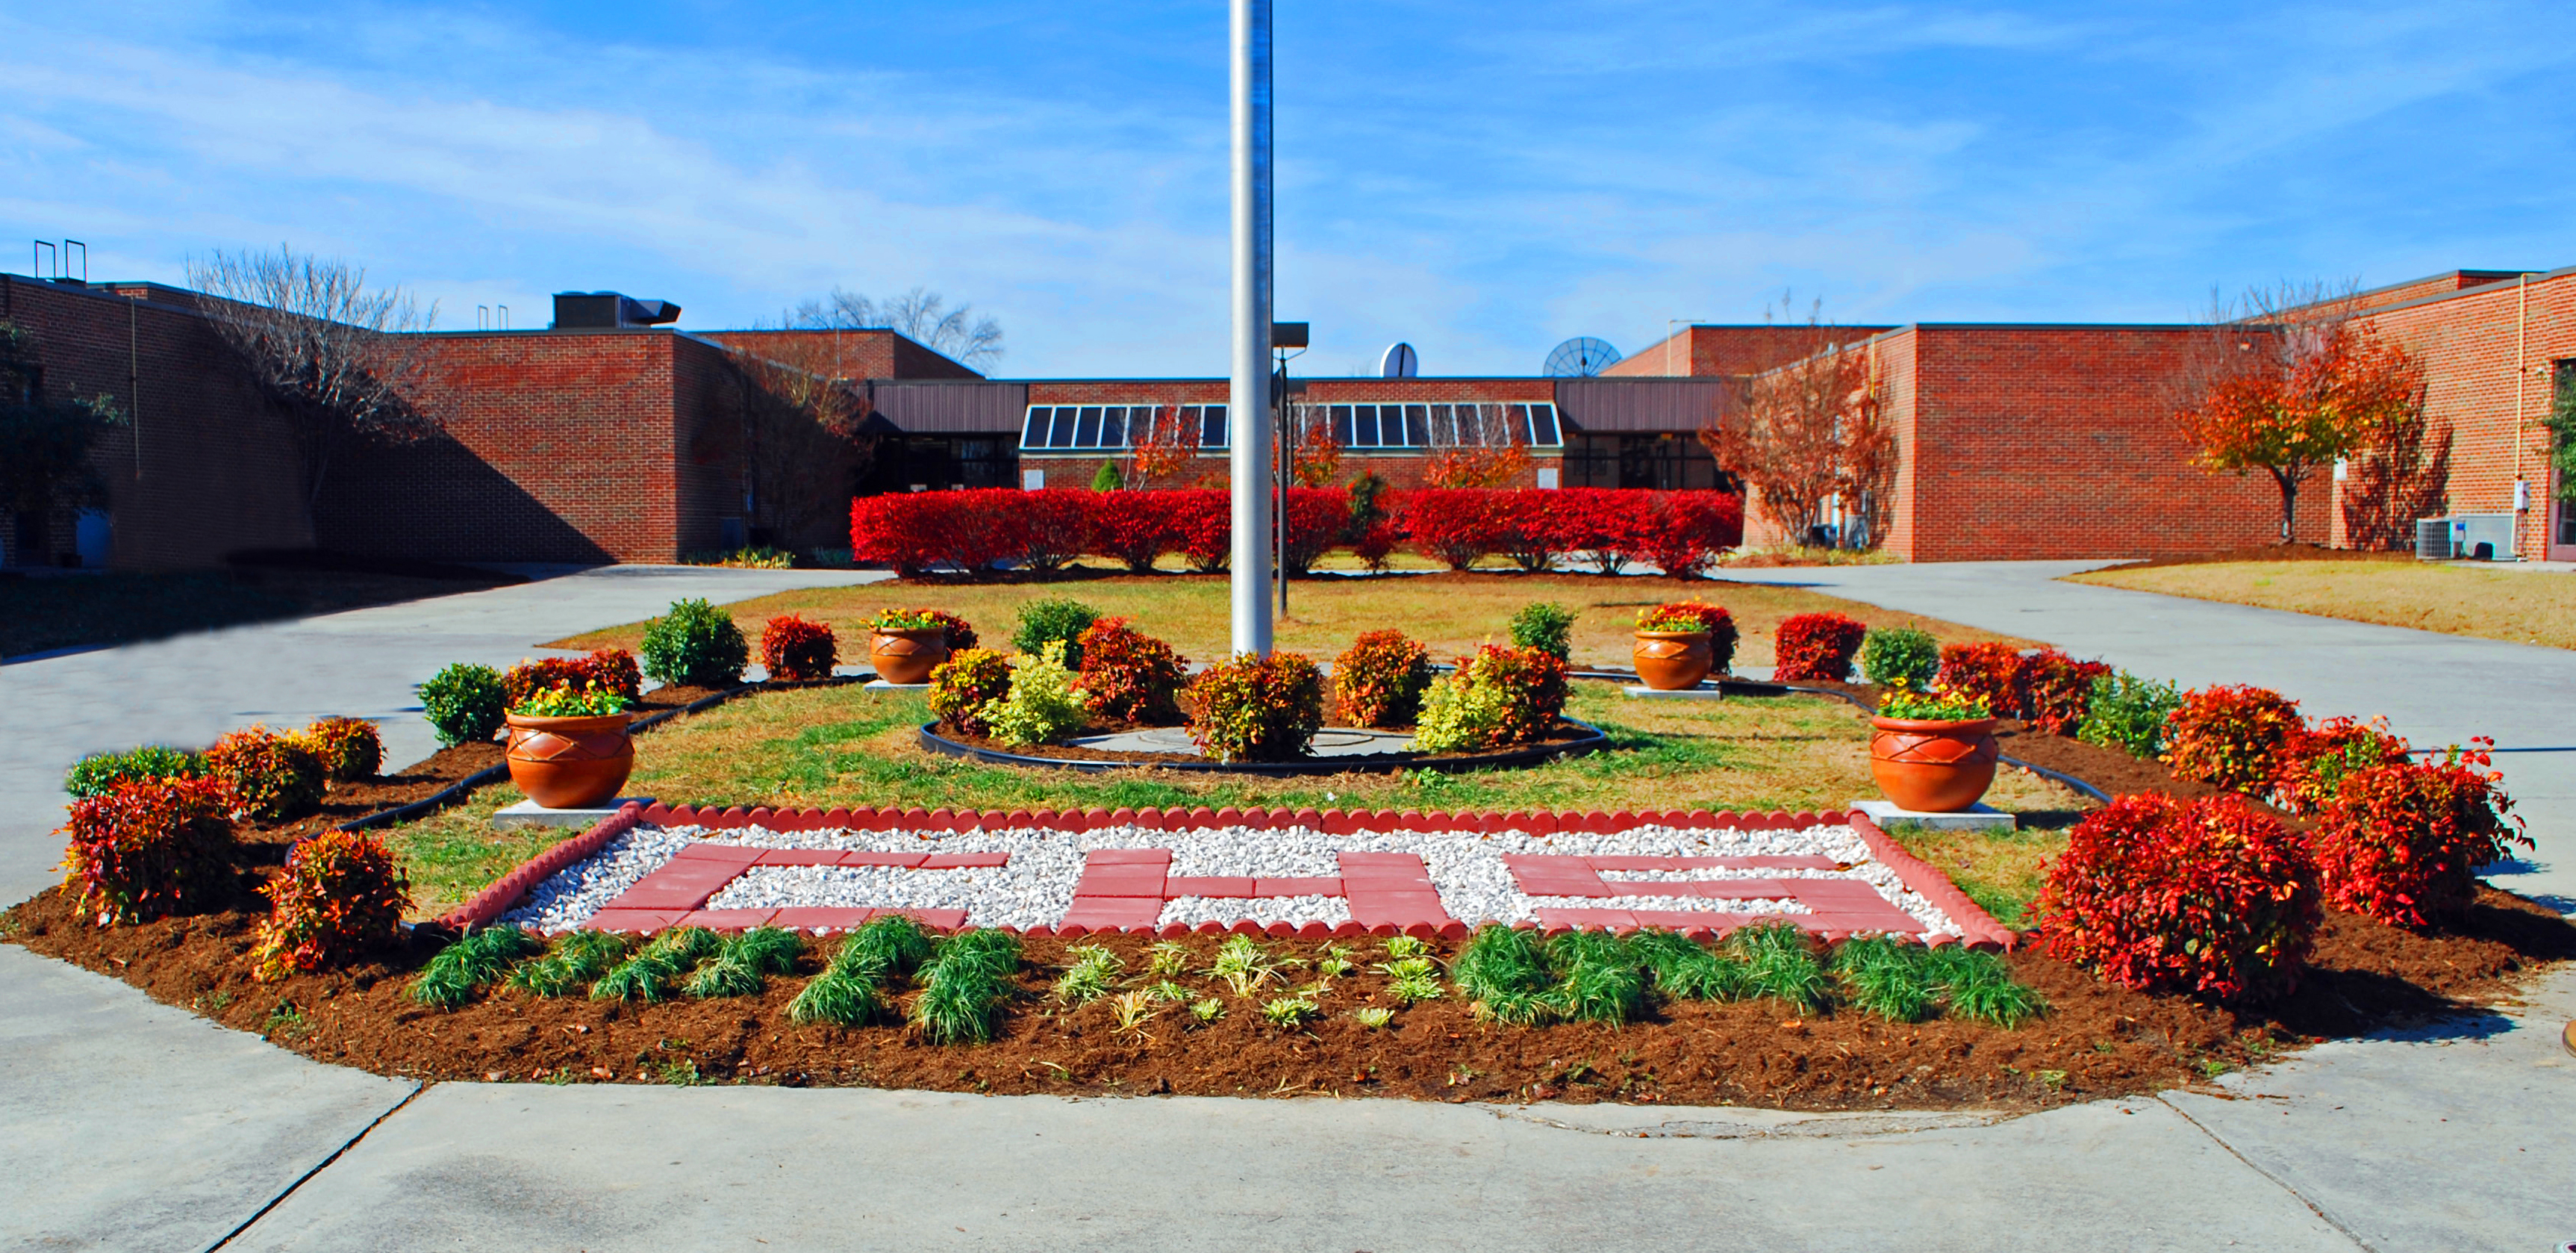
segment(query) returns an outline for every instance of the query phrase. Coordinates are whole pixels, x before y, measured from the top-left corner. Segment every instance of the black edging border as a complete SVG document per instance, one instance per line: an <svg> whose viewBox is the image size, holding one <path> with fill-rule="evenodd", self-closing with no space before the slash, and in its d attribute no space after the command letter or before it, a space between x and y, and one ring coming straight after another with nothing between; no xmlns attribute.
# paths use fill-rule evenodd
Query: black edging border
<svg viewBox="0 0 2576 1253"><path fill-rule="evenodd" d="M412 820L457 802L476 789L505 779L509 773L506 762L484 769L420 800L346 821L329 829L341 831L358 831ZM773 684L769 681L743 684L673 709L659 711L630 723L629 733L646 730L677 717L698 712L746 695L762 691L841 686L868 681L873 675L839 676L817 681Z"/></svg>
<svg viewBox="0 0 2576 1253"><path fill-rule="evenodd" d="M1344 764L1327 757L1288 762L1128 762L1031 756L969 746L936 733L936 722L922 724L917 734L920 746L931 752L992 764L1045 767L1100 774L1114 769L1151 768L1197 773L1218 773L1278 777L1314 776L1349 773L1389 774L1418 769L1457 773L1490 768L1513 768L1535 765L1562 757L1589 755L1607 746L1610 738L1600 728L1567 717L1562 721L1590 732L1588 738L1469 758L1426 758L1404 761Z"/></svg>

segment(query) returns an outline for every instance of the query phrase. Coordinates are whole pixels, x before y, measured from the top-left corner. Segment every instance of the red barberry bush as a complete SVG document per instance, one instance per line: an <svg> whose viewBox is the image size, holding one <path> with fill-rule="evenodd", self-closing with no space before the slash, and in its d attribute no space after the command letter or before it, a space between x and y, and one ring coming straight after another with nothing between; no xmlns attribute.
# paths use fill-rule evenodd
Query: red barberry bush
<svg viewBox="0 0 2576 1253"><path fill-rule="evenodd" d="M1389 559L1399 546L1401 536L1393 522L1381 519L1370 524L1359 534L1353 545L1354 554L1360 558L1373 573L1386 571Z"/></svg>
<svg viewBox="0 0 2576 1253"><path fill-rule="evenodd" d="M1179 534L1178 549L1193 571L1204 574L1222 572L1229 566L1231 554L1231 493L1216 489L1187 489L1153 493L1167 499Z"/></svg>
<svg viewBox="0 0 2576 1253"><path fill-rule="evenodd" d="M1333 676L1336 701L1344 717L1357 726L1379 728L1410 725L1420 711L1422 698L1434 674L1427 647L1396 630L1378 630L1360 634L1352 647L1336 659Z"/></svg>
<svg viewBox="0 0 2576 1253"><path fill-rule="evenodd" d="M2073 736L2089 714L2093 682L2112 673L2112 667L2098 660L2077 660L2062 651L2049 647L2020 658L2017 682L2021 715L2034 728L2053 735Z"/></svg>
<svg viewBox="0 0 2576 1253"><path fill-rule="evenodd" d="M1781 620L1774 637L1775 679L1782 681L1818 680L1840 682L1849 679L1856 656L1867 633L1866 624L1835 612L1794 614Z"/></svg>
<svg viewBox="0 0 2576 1253"><path fill-rule="evenodd" d="M409 883L387 846L363 832L327 830L297 842L287 853L285 868L263 888L272 903L271 916L261 925L253 954L258 978L265 981L347 965L397 936L402 915L409 904Z"/></svg>
<svg viewBox="0 0 2576 1253"><path fill-rule="evenodd" d="M2375 766L2403 763L2409 760L2407 742L2386 730L2383 719L2366 723L2340 716L2307 727L2292 735L2281 753L2269 787L2274 803L2293 814L2314 815L2333 799L2345 778Z"/></svg>
<svg viewBox="0 0 2576 1253"><path fill-rule="evenodd" d="M594 685L615 693L631 703L642 697L642 676L635 654L627 649L604 647L592 651L583 660L585 672L574 686L579 687Z"/></svg>
<svg viewBox="0 0 2576 1253"><path fill-rule="evenodd" d="M2270 690L2244 685L2216 685L2186 693L2181 706L2168 715L2167 750L2162 758L2176 776L2250 794L2267 793L2285 755L2304 728L2296 702Z"/></svg>
<svg viewBox="0 0 2576 1253"><path fill-rule="evenodd" d="M2287 991L2294 986L2322 917L2315 868L2300 840L2240 796L2225 795L2184 803L2160 794L2123 796L2075 826L2065 852L2047 864L2045 885L2037 905L2042 933L2054 956L2095 969L2107 980L2129 988L2178 990L2226 999L2255 998Z"/></svg>
<svg viewBox="0 0 2576 1253"><path fill-rule="evenodd" d="M1096 716L1166 726L1179 721L1178 695L1188 682L1187 663L1168 643L1135 630L1123 616L1098 619L1077 636L1082 660L1076 685L1088 709Z"/></svg>
<svg viewBox="0 0 2576 1253"><path fill-rule="evenodd" d="M304 746L318 758L329 780L346 782L373 778L382 767L383 749L379 730L374 722L348 717L325 717L309 725L299 736Z"/></svg>
<svg viewBox="0 0 2576 1253"><path fill-rule="evenodd" d="M1940 650L1940 667L1935 685L1951 695L1982 700L1995 717L2017 717L2022 711L2019 684L2021 657L2018 649L2009 644L1992 642L1943 645Z"/></svg>
<svg viewBox="0 0 2576 1253"><path fill-rule="evenodd" d="M64 857L65 887L83 912L94 914L99 924L142 922L213 901L231 874L230 855L234 847L229 798L220 782L205 777L130 781L73 803L67 824L57 832L68 840Z"/></svg>
<svg viewBox="0 0 2576 1253"><path fill-rule="evenodd" d="M1528 743L1540 739L1559 717L1569 694L1567 663L1549 652L1531 647L1485 644L1473 657L1460 659L1458 670L1468 687L1502 694L1502 717L1493 741L1498 744Z"/></svg>
<svg viewBox="0 0 2576 1253"><path fill-rule="evenodd" d="M952 652L948 660L935 667L930 674L929 706L944 726L972 735L988 735L991 727L982 715L987 705L1008 696L1012 673L1007 659L999 652L974 647Z"/></svg>
<svg viewBox="0 0 2576 1253"><path fill-rule="evenodd" d="M1507 522L1492 490L1471 488L1420 488L1396 495L1397 518L1416 550L1454 570L1464 570L1481 558L1504 550Z"/></svg>
<svg viewBox="0 0 2576 1253"><path fill-rule="evenodd" d="M771 678L792 681L815 681L829 678L837 661L837 640L830 625L791 614L768 618L761 639L762 662Z"/></svg>
<svg viewBox="0 0 2576 1253"><path fill-rule="evenodd" d="M1626 545L1632 558L1654 565L1673 578L1692 578L1729 549L1740 545L1742 532L1742 500L1737 495L1709 491L1634 493L1628 507L1636 512Z"/></svg>
<svg viewBox="0 0 2576 1253"><path fill-rule="evenodd" d="M1313 735L1322 723L1325 684L1320 670L1309 657L1280 651L1267 658L1246 654L1218 664L1196 676L1188 690L1191 735L1202 751L1221 761L1286 761L1307 756Z"/></svg>
<svg viewBox="0 0 2576 1253"><path fill-rule="evenodd" d="M1711 635L1712 672L1720 675L1729 674L1733 657L1739 643L1740 633L1729 612L1722 607L1695 600L1664 603L1638 612L1638 629L1674 629L1670 624L1681 621L1696 623L1695 629L1707 630Z"/></svg>
<svg viewBox="0 0 2576 1253"><path fill-rule="evenodd" d="M2327 903L2393 926L2424 928L2459 919L2474 899L2477 868L2510 856L2514 845L2531 846L2493 774L2461 763L2403 762L2368 766L2343 778L2338 792L2326 802L2309 840Z"/></svg>
<svg viewBox="0 0 2576 1253"><path fill-rule="evenodd" d="M237 815L266 823L300 817L316 808L324 795L327 776L323 761L295 737L282 735L259 724L220 736L206 754L209 774L224 785Z"/></svg>
<svg viewBox="0 0 2576 1253"><path fill-rule="evenodd" d="M1092 552L1120 560L1131 573L1153 573L1158 558L1179 548L1183 540L1181 521L1173 506L1174 493L1148 490L1120 490L1097 494L1092 506Z"/></svg>

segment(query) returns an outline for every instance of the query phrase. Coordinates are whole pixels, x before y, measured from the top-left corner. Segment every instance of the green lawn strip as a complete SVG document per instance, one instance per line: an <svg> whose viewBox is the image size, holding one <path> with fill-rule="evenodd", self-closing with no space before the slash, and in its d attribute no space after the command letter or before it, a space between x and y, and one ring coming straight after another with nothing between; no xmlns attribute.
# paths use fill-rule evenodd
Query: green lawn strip
<svg viewBox="0 0 2576 1253"><path fill-rule="evenodd" d="M1890 838L1949 877L1971 900L2006 926L2025 929L2034 921L2029 911L2044 883L2043 861L2063 851L2068 839L2064 826L2028 827L2010 831L1942 831L1899 822L1889 829Z"/></svg>

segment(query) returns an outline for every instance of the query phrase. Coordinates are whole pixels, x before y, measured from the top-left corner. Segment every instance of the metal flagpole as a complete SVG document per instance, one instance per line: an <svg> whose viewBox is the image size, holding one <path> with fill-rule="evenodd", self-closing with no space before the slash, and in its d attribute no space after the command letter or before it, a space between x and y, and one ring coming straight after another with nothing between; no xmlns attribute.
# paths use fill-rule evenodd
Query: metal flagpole
<svg viewBox="0 0 2576 1253"><path fill-rule="evenodd" d="M1231 0L1232 264L1232 335L1229 403L1232 548L1231 619L1233 652L1268 656L1273 638L1269 587L1272 573L1270 348L1272 313L1271 150L1271 0Z"/></svg>

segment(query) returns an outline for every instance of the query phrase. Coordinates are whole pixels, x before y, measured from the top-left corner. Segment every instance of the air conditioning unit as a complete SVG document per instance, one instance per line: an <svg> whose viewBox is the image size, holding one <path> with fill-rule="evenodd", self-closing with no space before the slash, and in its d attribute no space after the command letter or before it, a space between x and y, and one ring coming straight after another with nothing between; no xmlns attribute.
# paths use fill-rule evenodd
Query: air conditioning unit
<svg viewBox="0 0 2576 1253"><path fill-rule="evenodd" d="M2516 560L2515 534L2516 517L2512 512L2452 514L2449 519L2451 544L2454 554L2461 559L2486 560Z"/></svg>
<svg viewBox="0 0 2576 1253"><path fill-rule="evenodd" d="M2419 560L2438 561L2453 559L2457 554L2452 545L2450 519L2446 517L2419 518L2415 525L2415 554Z"/></svg>

